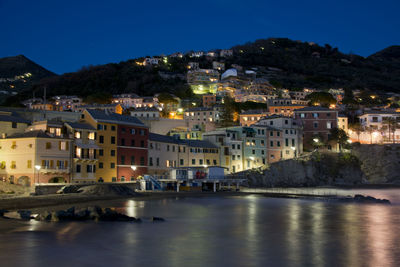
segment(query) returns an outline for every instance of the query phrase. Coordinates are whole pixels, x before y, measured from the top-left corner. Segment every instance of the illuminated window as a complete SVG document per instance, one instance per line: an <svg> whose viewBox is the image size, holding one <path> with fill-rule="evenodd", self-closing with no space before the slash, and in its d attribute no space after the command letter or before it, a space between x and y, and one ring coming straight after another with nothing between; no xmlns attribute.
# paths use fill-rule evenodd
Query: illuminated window
<svg viewBox="0 0 400 267"><path fill-rule="evenodd" d="M95 140L95 133L93 132L89 132L88 137L89 140Z"/></svg>

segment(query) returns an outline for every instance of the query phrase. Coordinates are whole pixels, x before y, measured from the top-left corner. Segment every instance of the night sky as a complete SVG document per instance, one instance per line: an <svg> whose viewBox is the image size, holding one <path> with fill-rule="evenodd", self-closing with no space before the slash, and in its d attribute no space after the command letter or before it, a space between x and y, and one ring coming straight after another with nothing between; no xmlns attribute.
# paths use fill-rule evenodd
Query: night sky
<svg viewBox="0 0 400 267"><path fill-rule="evenodd" d="M22 54L50 70L59 74L78 70L83 66L117 62L141 56L167 54L179 51L184 52L190 50L208 50L216 48L226 48L263 38L274 37L285 37L296 40L312 41L322 45L328 43L346 53L352 52L363 56L367 56L390 45L400 44L400 0L363 0L309 1L291 0L257 1L253 0L239 1L208 0L198 1L154 1L90 0L68 1L55 0L41 1L0 0L0 24L1 28L0 49L0 57L13 56Z"/></svg>

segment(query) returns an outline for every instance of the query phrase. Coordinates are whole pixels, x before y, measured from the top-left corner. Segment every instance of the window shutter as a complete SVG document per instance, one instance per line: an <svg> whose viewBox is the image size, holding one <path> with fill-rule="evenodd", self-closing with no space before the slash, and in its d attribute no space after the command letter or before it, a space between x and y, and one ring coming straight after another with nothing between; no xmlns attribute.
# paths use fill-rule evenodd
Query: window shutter
<svg viewBox="0 0 400 267"><path fill-rule="evenodd" d="M61 150L61 141L59 141L59 150Z"/></svg>
<svg viewBox="0 0 400 267"><path fill-rule="evenodd" d="M68 161L67 162L66 160L64 165L66 169L68 166Z"/></svg>
<svg viewBox="0 0 400 267"><path fill-rule="evenodd" d="M54 164L54 161L52 160L50 160L50 168L53 168Z"/></svg>
<svg viewBox="0 0 400 267"><path fill-rule="evenodd" d="M42 167L46 166L45 165L45 160L42 160Z"/></svg>
<svg viewBox="0 0 400 267"><path fill-rule="evenodd" d="M69 143L70 142L66 141L66 149L68 152L69 148Z"/></svg>

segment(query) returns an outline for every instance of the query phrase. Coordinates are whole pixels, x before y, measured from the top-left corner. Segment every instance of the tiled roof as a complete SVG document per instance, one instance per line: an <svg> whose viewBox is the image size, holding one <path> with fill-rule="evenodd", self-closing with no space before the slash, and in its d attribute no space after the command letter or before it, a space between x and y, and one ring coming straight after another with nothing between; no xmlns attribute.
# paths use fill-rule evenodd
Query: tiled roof
<svg viewBox="0 0 400 267"><path fill-rule="evenodd" d="M183 144L183 140L179 139L176 138L172 136L162 135L154 133L149 133L149 141L153 141L160 142L168 143Z"/></svg>
<svg viewBox="0 0 400 267"><path fill-rule="evenodd" d="M98 122L108 123L112 123L126 125L132 125L137 126L146 127L140 120L135 117L125 115L121 115L116 113L107 113L103 111L97 110L87 109L87 111L92 117L94 119Z"/></svg>
<svg viewBox="0 0 400 267"><path fill-rule="evenodd" d="M149 133L149 141L153 141L160 142L178 144L182 145L186 145L190 147L214 148L218 148L218 147L211 143L207 141L201 140L181 139L177 138L173 136L169 136L152 133Z"/></svg>
<svg viewBox="0 0 400 267"><path fill-rule="evenodd" d="M88 124L84 123L75 123L69 122L65 124L69 126L73 129L77 129L90 130L97 130L94 127Z"/></svg>
<svg viewBox="0 0 400 267"><path fill-rule="evenodd" d="M29 124L31 122L20 117L13 112L3 112L1 113L0 114L0 121L21 123L25 123Z"/></svg>

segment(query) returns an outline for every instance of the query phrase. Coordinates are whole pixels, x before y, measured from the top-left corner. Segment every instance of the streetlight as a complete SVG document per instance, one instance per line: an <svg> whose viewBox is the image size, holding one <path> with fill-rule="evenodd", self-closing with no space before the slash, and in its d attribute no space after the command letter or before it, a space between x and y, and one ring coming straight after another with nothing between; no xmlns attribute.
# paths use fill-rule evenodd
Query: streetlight
<svg viewBox="0 0 400 267"><path fill-rule="evenodd" d="M40 176L39 170L40 172L41 166L39 165L35 165L35 169L37 170L38 176L37 174L38 178L37 181L38 179L38 184L40 182L39 179L39 174Z"/></svg>
<svg viewBox="0 0 400 267"><path fill-rule="evenodd" d="M317 143L319 142L319 139L318 138L314 138L313 141Z"/></svg>
<svg viewBox="0 0 400 267"><path fill-rule="evenodd" d="M134 171L136 171L137 167L135 166L131 166L131 169Z"/></svg>
<svg viewBox="0 0 400 267"><path fill-rule="evenodd" d="M294 157L298 156L296 154L296 149L293 145L291 148L291 150L295 151L294 152Z"/></svg>

